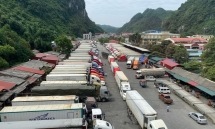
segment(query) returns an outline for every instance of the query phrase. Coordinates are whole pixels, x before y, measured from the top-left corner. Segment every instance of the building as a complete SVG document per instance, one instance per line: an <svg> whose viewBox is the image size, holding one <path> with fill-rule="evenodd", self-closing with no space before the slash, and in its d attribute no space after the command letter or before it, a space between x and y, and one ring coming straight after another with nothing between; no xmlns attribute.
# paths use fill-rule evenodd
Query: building
<svg viewBox="0 0 215 129"><path fill-rule="evenodd" d="M110 36L110 34L106 33L95 33L95 39L104 38L109 38Z"/></svg>
<svg viewBox="0 0 215 129"><path fill-rule="evenodd" d="M92 33L90 31L89 34L83 34L83 39L86 40L91 40L92 38Z"/></svg>
<svg viewBox="0 0 215 129"><path fill-rule="evenodd" d="M201 57L200 57L202 54L202 50L194 49L187 49L187 51L189 55L189 60L194 60L201 61Z"/></svg>
<svg viewBox="0 0 215 129"><path fill-rule="evenodd" d="M168 38L179 38L180 36L180 34L174 34L167 31L155 31L151 30L151 31L142 32L141 35L142 40L142 44L157 44L162 43L160 42Z"/></svg>
<svg viewBox="0 0 215 129"><path fill-rule="evenodd" d="M202 38L168 38L164 40L168 40L177 45L182 44L188 49L197 49L204 50L204 44L205 46L208 42L208 41Z"/></svg>
<svg viewBox="0 0 215 129"><path fill-rule="evenodd" d="M190 37L193 38L202 38L208 41L215 36L211 35L194 35Z"/></svg>
<svg viewBox="0 0 215 129"><path fill-rule="evenodd" d="M166 58L164 59L161 61L160 60L160 65L170 70L171 70L176 67L180 66L181 65L177 63L170 59Z"/></svg>

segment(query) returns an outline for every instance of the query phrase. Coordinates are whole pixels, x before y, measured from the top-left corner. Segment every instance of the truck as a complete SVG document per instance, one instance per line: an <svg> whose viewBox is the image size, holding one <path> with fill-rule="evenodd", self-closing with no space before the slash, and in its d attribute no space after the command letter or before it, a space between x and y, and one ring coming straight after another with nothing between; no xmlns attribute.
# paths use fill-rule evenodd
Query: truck
<svg viewBox="0 0 215 129"><path fill-rule="evenodd" d="M115 61L114 57L110 55L108 57L108 62L110 63Z"/></svg>
<svg viewBox="0 0 215 129"><path fill-rule="evenodd" d="M108 89L106 86L101 86L101 84L96 82L92 82L94 83L90 85L85 86L87 85L80 86L80 85L56 86L34 86L36 87L32 88L31 93L32 96L42 96L59 95L77 95L79 98L79 102L83 102L88 97L93 97L98 101L102 101L104 102L109 100L109 96L110 96Z"/></svg>
<svg viewBox="0 0 215 129"><path fill-rule="evenodd" d="M0 122L0 127L3 129L17 129L18 126L21 129L114 129L114 127L108 122L103 120L99 120L97 119L92 121L92 127L89 126L85 120L86 119L80 118L76 118L72 119L64 119L50 120L32 121L22 121L4 122Z"/></svg>
<svg viewBox="0 0 215 129"><path fill-rule="evenodd" d="M55 66L55 68L62 68L62 67L66 68L64 67L68 68L73 67L79 68L83 68L86 67L84 68L92 67L92 63L83 64L83 61L82 63L80 62L75 62L75 64L60 64Z"/></svg>
<svg viewBox="0 0 215 129"><path fill-rule="evenodd" d="M162 129L167 129L165 124L162 120L160 121L156 121L158 113L157 115L157 113L148 103L136 90L130 90L132 91L127 91L126 96L126 103L131 113L134 115L142 129ZM160 124L163 125L160 127L156 126ZM151 124L151 128L150 126ZM165 128L162 128L163 127Z"/></svg>
<svg viewBox="0 0 215 129"><path fill-rule="evenodd" d="M165 103L171 104L173 101L170 96L171 95L165 94L160 94L158 95L159 99L160 99Z"/></svg>
<svg viewBox="0 0 215 129"><path fill-rule="evenodd" d="M81 62L90 63L91 61L92 60L84 59L80 59L76 60L64 60L64 62Z"/></svg>
<svg viewBox="0 0 215 129"><path fill-rule="evenodd" d="M119 67L115 67L114 69L113 67L113 73L115 77L116 70L117 71L121 71Z"/></svg>
<svg viewBox="0 0 215 129"><path fill-rule="evenodd" d="M78 103L79 101L79 100L78 96L74 95L69 95L65 96L33 96L19 97L15 97L11 102L12 106L20 106L37 105L45 105L62 104L67 104Z"/></svg>
<svg viewBox="0 0 215 129"><path fill-rule="evenodd" d="M136 71L136 75L135 75L137 79L142 78L144 79L148 77L146 76L151 76L158 77L166 75L165 74L165 70L162 68L156 68L152 69L141 69Z"/></svg>
<svg viewBox="0 0 215 129"><path fill-rule="evenodd" d="M92 67L92 63L84 62L59 62L58 65L69 65L67 66L74 65L78 65L83 66Z"/></svg>
<svg viewBox="0 0 215 129"><path fill-rule="evenodd" d="M87 60L91 60L91 57L69 57L68 60L79 60L83 59Z"/></svg>
<svg viewBox="0 0 215 129"><path fill-rule="evenodd" d="M127 56L123 54L122 54L116 59L119 61L124 62L122 61L127 61Z"/></svg>
<svg viewBox="0 0 215 129"><path fill-rule="evenodd" d="M139 67L139 57L135 57L133 63L133 70L137 70Z"/></svg>
<svg viewBox="0 0 215 129"><path fill-rule="evenodd" d="M89 85L87 81L42 81L40 84L40 86L71 86L75 85L84 86L82 85L86 86Z"/></svg>
<svg viewBox="0 0 215 129"><path fill-rule="evenodd" d="M116 81L119 89L120 90L120 94L124 101L126 98L126 92L130 90L131 90L130 84L127 77L125 75L122 71L116 71L115 78Z"/></svg>
<svg viewBox="0 0 215 129"><path fill-rule="evenodd" d="M45 105L39 105L21 106L7 106L3 108L0 112L0 114L1 122L18 121L30 121L47 120L64 119L83 118L84 118L84 113L83 104L81 103L74 103L72 104L63 104Z"/></svg>
<svg viewBox="0 0 215 129"><path fill-rule="evenodd" d="M111 71L114 72L114 68L119 68L118 64L115 62L111 62L111 66L110 64L111 68Z"/></svg>
<svg viewBox="0 0 215 129"><path fill-rule="evenodd" d="M127 68L127 69L132 68L133 63L134 59L134 57L129 57L126 64Z"/></svg>
<svg viewBox="0 0 215 129"><path fill-rule="evenodd" d="M88 72L86 70L82 71L81 70L77 71L73 71L70 70L66 71L53 71L48 74L87 74Z"/></svg>

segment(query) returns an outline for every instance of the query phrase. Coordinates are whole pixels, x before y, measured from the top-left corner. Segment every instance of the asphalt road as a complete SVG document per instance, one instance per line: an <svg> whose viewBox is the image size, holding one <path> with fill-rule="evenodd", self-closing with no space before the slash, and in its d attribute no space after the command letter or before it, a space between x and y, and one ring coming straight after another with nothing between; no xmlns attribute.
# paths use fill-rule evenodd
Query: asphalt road
<svg viewBox="0 0 215 129"><path fill-rule="evenodd" d="M188 117L188 113L192 111L197 112L193 108L178 97L174 94L170 94L170 95L174 102L170 106L170 112L166 112L167 105L162 102L158 97L158 93L157 88L154 87L153 82L148 82L148 87L144 88L140 87L139 84L139 80L135 78L135 70L129 69L126 68L126 63L124 62L117 62L121 69L127 77L128 78L130 83L133 90L137 90L143 97L158 113L158 119L163 119L165 123L169 129L214 129L215 127L208 119L208 125L201 125L197 123L192 119ZM134 117L128 114L127 110L127 106L125 101L123 101L119 93L119 89L118 88L109 64L107 60L108 59L102 59L104 66L104 70L107 74L108 76L104 79L106 79L107 87L108 87L111 94L109 102L103 102L99 103L99 107L105 112L106 120L110 122L115 128L116 129L140 129L140 127ZM102 45L97 45L100 52L105 51L103 52L108 52L105 47L101 46Z"/></svg>

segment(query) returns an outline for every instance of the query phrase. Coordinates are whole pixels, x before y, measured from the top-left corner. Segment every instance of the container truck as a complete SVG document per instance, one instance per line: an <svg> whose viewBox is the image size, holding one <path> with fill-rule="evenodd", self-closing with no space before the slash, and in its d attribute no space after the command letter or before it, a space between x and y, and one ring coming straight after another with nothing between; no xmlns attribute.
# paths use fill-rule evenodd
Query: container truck
<svg viewBox="0 0 215 129"><path fill-rule="evenodd" d="M155 68L153 69L141 69L136 71L136 75L135 75L137 79L142 78L147 79L147 76L151 76L158 77L166 75L165 74L165 70L162 68Z"/></svg>
<svg viewBox="0 0 215 129"><path fill-rule="evenodd" d="M90 63L91 61L92 60L85 59L73 60L69 60L71 59L67 60L64 60L64 62L79 62L82 61L80 62Z"/></svg>
<svg viewBox="0 0 215 129"><path fill-rule="evenodd" d="M133 63L134 59L134 57L129 57L126 64L127 68L127 69L132 68Z"/></svg>
<svg viewBox="0 0 215 129"><path fill-rule="evenodd" d="M135 57L133 63L133 69L135 70L139 68L139 57Z"/></svg>
<svg viewBox="0 0 215 129"><path fill-rule="evenodd" d="M110 63L115 61L114 57L110 55L108 57L108 62Z"/></svg>
<svg viewBox="0 0 215 129"><path fill-rule="evenodd" d="M79 61L79 64L77 64L78 62L75 62L76 64L69 64L65 65L59 64L61 65L56 65L55 68L75 68L73 67L78 68L85 68L92 67L92 63L84 64L80 63Z"/></svg>
<svg viewBox="0 0 215 129"><path fill-rule="evenodd" d="M134 115L142 129L167 129L166 125L165 124L162 120L158 121L156 120L157 118L157 113L148 103L136 90L130 90L132 91L127 91L126 96L126 103L129 109L133 115ZM150 126L151 124L151 128ZM158 126L159 125L161 126Z"/></svg>
<svg viewBox="0 0 215 129"><path fill-rule="evenodd" d="M62 104L67 104L78 103L79 101L79 100L78 96L74 95L69 95L65 96L33 96L19 97L15 97L11 102L12 106L20 106L37 105L45 105Z"/></svg>
<svg viewBox="0 0 215 129"><path fill-rule="evenodd" d="M64 119L83 118L84 118L84 113L83 104L81 103L74 103L72 104L63 104L45 105L39 105L21 106L12 106L4 107L0 112L0 114L1 122L18 121L30 121L47 120Z"/></svg>
<svg viewBox="0 0 215 129"><path fill-rule="evenodd" d="M118 87L120 91L120 94L124 101L126 98L126 92L130 90L131 90L130 84L127 77L125 75L122 71L116 71L115 77Z"/></svg>
<svg viewBox="0 0 215 129"><path fill-rule="evenodd" d="M68 60L81 60L82 59L91 60L91 57L69 57Z"/></svg>
<svg viewBox="0 0 215 129"><path fill-rule="evenodd" d="M111 62L111 66L110 64L112 72L114 72L114 68L119 68L118 64L115 62Z"/></svg>
<svg viewBox="0 0 215 129"><path fill-rule="evenodd" d="M77 67L67 68L59 67L61 68L55 68L51 71L54 72L60 72L63 71L61 72L68 71L88 71L88 68L84 67L86 68Z"/></svg>
<svg viewBox="0 0 215 129"><path fill-rule="evenodd" d="M127 59L126 55L123 54L119 56L117 60L123 62L123 61L127 61Z"/></svg>
<svg viewBox="0 0 215 129"><path fill-rule="evenodd" d="M89 86L84 85L82 86L78 85L68 86L37 86L33 88L32 87L31 94L33 96L41 96L58 95L77 95L79 97L79 101L82 102L86 99L87 95L89 97L96 97L94 98L98 101L108 101L109 99L109 92L107 87L105 86L101 86L101 84L99 83L93 82L93 84Z"/></svg>
<svg viewBox="0 0 215 129"><path fill-rule="evenodd" d="M67 70L69 71L53 71L48 74L87 74L88 72L86 70L82 71L81 70L77 71L73 71Z"/></svg>
<svg viewBox="0 0 215 129"><path fill-rule="evenodd" d="M82 53L74 54L76 53L72 53L71 52L70 57L90 57L92 56L87 53Z"/></svg>
<svg viewBox="0 0 215 129"><path fill-rule="evenodd" d="M92 122L92 127L89 127L87 123L84 119L80 118L76 118L74 119L67 119L51 120L33 121L24 121L6 122L0 122L0 127L3 129L17 129L18 126L19 128L20 129L114 129L114 127L108 122L103 120L99 120L97 119Z"/></svg>
<svg viewBox="0 0 215 129"><path fill-rule="evenodd" d="M92 67L92 63L84 62L59 62L58 65L69 65L67 66L72 65L77 65L89 67Z"/></svg>
<svg viewBox="0 0 215 129"><path fill-rule="evenodd" d="M86 86L89 85L87 81L42 81L40 84L40 86L71 86L75 85L84 86L82 85Z"/></svg>
<svg viewBox="0 0 215 129"><path fill-rule="evenodd" d="M116 71L120 71L120 69L121 68L117 67L113 69L113 73L115 77L115 75Z"/></svg>

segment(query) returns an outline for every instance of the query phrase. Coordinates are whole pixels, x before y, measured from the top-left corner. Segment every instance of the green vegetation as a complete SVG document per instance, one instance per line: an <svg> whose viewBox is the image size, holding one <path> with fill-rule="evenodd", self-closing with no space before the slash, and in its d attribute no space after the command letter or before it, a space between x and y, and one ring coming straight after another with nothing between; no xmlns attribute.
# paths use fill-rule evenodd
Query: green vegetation
<svg viewBox="0 0 215 129"><path fill-rule="evenodd" d="M118 29L119 28L108 25L101 25L97 24L97 26L101 27L105 32L110 33L115 33Z"/></svg>
<svg viewBox="0 0 215 129"><path fill-rule="evenodd" d="M138 33L136 33L134 34L130 36L129 35L129 40L133 45L138 46L139 46L142 41L141 35Z"/></svg>
<svg viewBox="0 0 215 129"><path fill-rule="evenodd" d="M143 14L139 13L132 17L130 21L117 30L117 33L127 32L131 32L133 33L138 32L142 32L148 30L156 30L161 29L161 26L163 19L170 15L173 11L167 11L161 8L159 8L155 10L153 9L147 9L142 13Z"/></svg>
<svg viewBox="0 0 215 129"><path fill-rule="evenodd" d="M173 53L173 58L180 64L187 62L188 62L189 56L189 55L185 47L183 47L185 46L181 44L178 46L176 46L174 50L175 50L174 55Z"/></svg>
<svg viewBox="0 0 215 129"><path fill-rule="evenodd" d="M57 37L55 40L56 45L59 47L61 52L67 54L67 55L71 53L71 48L72 50L73 46L71 42L71 40L70 40L64 35Z"/></svg>
<svg viewBox="0 0 215 129"><path fill-rule="evenodd" d="M202 63L194 60L187 62L183 64L182 65L184 69L192 72L198 71L202 69Z"/></svg>
<svg viewBox="0 0 215 129"><path fill-rule="evenodd" d="M0 47L7 53L1 53L0 58L1 61L0 68L3 68L11 66L20 62L28 61L33 55L30 49L36 49L42 52L51 50L51 42L58 36L63 34L68 35L74 37L82 37L82 34L90 32L94 33L97 32L104 32L101 28L97 26L89 19L85 10L85 4L84 0L22 0L8 0L0 2Z"/></svg>
<svg viewBox="0 0 215 129"><path fill-rule="evenodd" d="M189 35L198 34L215 34L215 25L214 27L215 21L215 11L214 7L215 1L213 0L189 0L182 4L181 6L178 10L173 13L166 19L164 21L162 26L163 30L168 30L174 33L179 33L183 36L182 37Z"/></svg>
<svg viewBox="0 0 215 129"><path fill-rule="evenodd" d="M103 46L104 43L108 43L109 42L109 38L102 38L104 37L98 39L101 45L102 44Z"/></svg>

